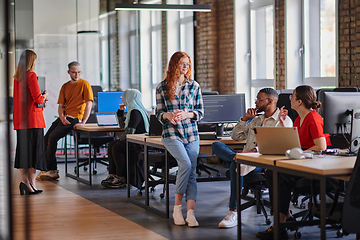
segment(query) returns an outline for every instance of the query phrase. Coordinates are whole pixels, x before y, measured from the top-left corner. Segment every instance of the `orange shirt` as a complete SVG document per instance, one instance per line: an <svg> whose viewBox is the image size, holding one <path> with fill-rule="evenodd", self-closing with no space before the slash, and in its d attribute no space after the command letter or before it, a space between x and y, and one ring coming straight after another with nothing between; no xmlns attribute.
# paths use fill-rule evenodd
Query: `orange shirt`
<svg viewBox="0 0 360 240"><path fill-rule="evenodd" d="M45 122L43 114L43 108L38 108L37 105L43 103L45 97L41 94L37 78L35 72L27 71L25 78L20 81L14 80L13 108L13 122L15 130L23 129L40 128L45 128Z"/></svg>
<svg viewBox="0 0 360 240"><path fill-rule="evenodd" d="M84 113L87 100L94 102L92 89L89 83L86 80L80 79L75 82L69 81L62 86L59 96L58 100L58 104L64 104L64 114L82 120Z"/></svg>

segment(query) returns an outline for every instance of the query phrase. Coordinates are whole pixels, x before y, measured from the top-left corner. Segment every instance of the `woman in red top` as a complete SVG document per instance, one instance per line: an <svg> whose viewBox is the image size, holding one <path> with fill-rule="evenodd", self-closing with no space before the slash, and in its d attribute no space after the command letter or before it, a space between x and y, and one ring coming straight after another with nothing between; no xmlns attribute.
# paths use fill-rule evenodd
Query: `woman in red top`
<svg viewBox="0 0 360 240"><path fill-rule="evenodd" d="M317 99L315 90L311 86L305 85L300 85L294 90L292 96L290 96L291 104L291 108L297 111L299 115L296 119L293 126L298 128L301 147L304 151L319 151L326 150L329 140L329 135L323 133L323 120L320 114L315 110L321 106L321 102L316 101ZM291 197L291 190L297 180L302 177L284 174L279 174L278 182L279 180L279 222L294 221L289 210L289 206ZM273 239L273 226L272 226L264 231L258 233L256 237L263 240ZM289 239L286 229L280 229L280 235L281 239ZM286 114L279 115L279 118L285 118Z"/></svg>
<svg viewBox="0 0 360 240"><path fill-rule="evenodd" d="M13 111L13 120L14 128L17 133L17 143L14 167L20 169L21 175L21 182L19 186L21 195L28 194L36 194L42 192L42 190L37 190L35 180L36 169L41 170L46 170L45 146L44 141L44 134L45 122L43 114L43 108L38 106L38 104L42 104L47 99L48 95L46 91L42 94L39 87L37 77L33 71L35 66L37 57L36 53L31 50L26 50L21 54L14 78Z"/></svg>

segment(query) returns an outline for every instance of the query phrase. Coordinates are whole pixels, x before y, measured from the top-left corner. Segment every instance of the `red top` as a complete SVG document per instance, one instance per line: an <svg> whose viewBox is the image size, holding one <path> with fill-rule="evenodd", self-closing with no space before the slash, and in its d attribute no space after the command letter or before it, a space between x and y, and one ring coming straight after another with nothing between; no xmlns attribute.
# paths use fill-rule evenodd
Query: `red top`
<svg viewBox="0 0 360 240"><path fill-rule="evenodd" d="M320 137L325 137L326 139L327 145L331 145L330 142L329 134L324 134L323 131L323 120L320 114L315 110L314 110L310 112L310 113L306 115L300 128L300 116L297 117L295 121L293 126L298 128L298 131L300 140L301 148L303 149L307 149L314 146L315 145L313 140Z"/></svg>
<svg viewBox="0 0 360 240"><path fill-rule="evenodd" d="M37 105L43 103L45 96L42 95L39 86L36 74L33 72L28 71L26 74L26 79L22 79L21 81L14 80L13 108L13 122L15 130L21 129L42 128L46 127L44 118L43 113L43 108L38 108Z"/></svg>

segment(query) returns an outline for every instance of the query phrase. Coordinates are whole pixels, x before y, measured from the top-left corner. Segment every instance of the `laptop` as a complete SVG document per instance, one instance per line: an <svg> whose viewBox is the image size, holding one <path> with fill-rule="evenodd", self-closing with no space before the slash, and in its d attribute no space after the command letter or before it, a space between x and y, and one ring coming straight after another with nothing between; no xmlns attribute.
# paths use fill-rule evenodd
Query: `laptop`
<svg viewBox="0 0 360 240"><path fill-rule="evenodd" d="M301 148L297 127L255 127L254 130L258 148L259 153L263 154L274 155L285 155L286 150L298 147Z"/></svg>
<svg viewBox="0 0 360 240"><path fill-rule="evenodd" d="M150 115L150 120L149 133L145 135L150 136L161 136L162 134L162 125L160 121L159 121L155 115Z"/></svg>
<svg viewBox="0 0 360 240"><path fill-rule="evenodd" d="M96 118L98 126L108 126L119 127L118 118L116 113L114 112L97 112L96 114Z"/></svg>

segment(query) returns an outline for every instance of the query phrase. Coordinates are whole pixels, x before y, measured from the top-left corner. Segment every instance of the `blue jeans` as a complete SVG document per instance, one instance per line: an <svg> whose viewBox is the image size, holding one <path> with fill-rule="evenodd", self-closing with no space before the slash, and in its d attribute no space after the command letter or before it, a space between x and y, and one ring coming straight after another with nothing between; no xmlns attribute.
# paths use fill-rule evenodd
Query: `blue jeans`
<svg viewBox="0 0 360 240"><path fill-rule="evenodd" d="M229 208L233 209L237 209L237 194L236 173L236 163L234 160L235 154L236 156L236 151L225 144L221 142L214 142L212 145L212 150L218 157L224 161L229 162L230 164L229 173L230 171L230 195ZM240 189L242 189L243 185L243 178L241 175L240 180ZM252 171L255 172L261 172L262 170L261 168L257 168Z"/></svg>
<svg viewBox="0 0 360 240"><path fill-rule="evenodd" d="M190 199L196 201L197 190L196 175L197 160L199 152L199 140L194 141L187 144L184 144L182 141L173 139L166 138L161 140L163 144L171 155L175 158L178 164L178 171L176 179L175 194L186 194L186 200Z"/></svg>

